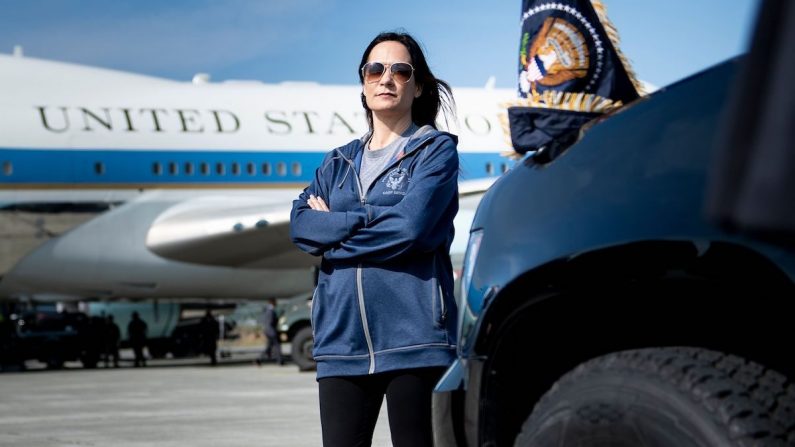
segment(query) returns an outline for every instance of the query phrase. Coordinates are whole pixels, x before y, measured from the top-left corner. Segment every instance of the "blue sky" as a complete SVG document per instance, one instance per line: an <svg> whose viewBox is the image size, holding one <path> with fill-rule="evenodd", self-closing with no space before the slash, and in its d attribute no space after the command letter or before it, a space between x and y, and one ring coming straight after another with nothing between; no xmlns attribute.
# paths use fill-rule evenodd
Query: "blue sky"
<svg viewBox="0 0 795 447"><path fill-rule="evenodd" d="M15 45L22 45L25 55L124 70L187 81L197 72L208 72L214 81L229 79L256 79L268 82L296 80L349 85L358 82L356 72L362 50L377 32L403 28L421 40L434 73L454 86L480 86L495 75L498 87L515 87L521 1L447 0L351 1L331 0L173 0L165 1L143 0L0 0L0 53L10 53ZM620 32L622 50L631 60L640 79L658 86L666 85L745 50L759 2L755 0L605 0L610 17Z"/></svg>

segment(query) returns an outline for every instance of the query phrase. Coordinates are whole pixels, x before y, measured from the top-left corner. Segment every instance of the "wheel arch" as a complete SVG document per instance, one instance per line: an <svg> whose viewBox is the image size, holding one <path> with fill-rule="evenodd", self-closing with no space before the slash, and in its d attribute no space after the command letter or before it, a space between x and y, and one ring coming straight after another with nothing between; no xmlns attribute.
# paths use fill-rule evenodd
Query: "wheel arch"
<svg viewBox="0 0 795 447"><path fill-rule="evenodd" d="M777 347L792 337L793 330L787 328L786 301L795 297L795 287L791 279L769 260L751 248L724 242L679 241L645 241L610 247L552 262L526 272L503 287L484 311L474 353L486 359L479 386L482 442L495 442L498 446L511 442L535 403L558 378L582 362L611 352L655 346L696 346L739 355L782 372L792 379L795 374L787 353Z"/></svg>

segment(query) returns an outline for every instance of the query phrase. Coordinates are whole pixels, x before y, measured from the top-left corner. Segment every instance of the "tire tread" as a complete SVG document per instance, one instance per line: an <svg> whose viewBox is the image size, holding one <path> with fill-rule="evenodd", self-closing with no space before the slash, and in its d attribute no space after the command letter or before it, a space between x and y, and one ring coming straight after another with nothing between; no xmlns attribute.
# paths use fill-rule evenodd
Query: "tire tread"
<svg viewBox="0 0 795 447"><path fill-rule="evenodd" d="M673 348L649 348L612 353L583 363L562 377L542 398L536 405L533 413L553 404L558 390L570 382L579 380L588 375L608 371L624 371L630 373L639 373L661 379L677 388L710 414L714 422L725 429L736 446L795 446L795 386L782 374L736 356L698 348L677 347ZM532 416L524 423L516 445L530 445L528 431Z"/></svg>

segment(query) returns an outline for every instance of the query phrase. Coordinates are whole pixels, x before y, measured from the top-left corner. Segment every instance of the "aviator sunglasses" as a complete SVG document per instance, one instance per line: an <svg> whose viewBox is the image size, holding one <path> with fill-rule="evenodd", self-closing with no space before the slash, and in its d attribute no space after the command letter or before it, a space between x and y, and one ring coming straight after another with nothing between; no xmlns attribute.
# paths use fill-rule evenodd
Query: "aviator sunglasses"
<svg viewBox="0 0 795 447"><path fill-rule="evenodd" d="M378 62L368 62L361 69L363 78L366 83L374 83L380 80L389 66L392 78L403 84L407 84L413 75L414 68L410 63L400 62L389 64Z"/></svg>

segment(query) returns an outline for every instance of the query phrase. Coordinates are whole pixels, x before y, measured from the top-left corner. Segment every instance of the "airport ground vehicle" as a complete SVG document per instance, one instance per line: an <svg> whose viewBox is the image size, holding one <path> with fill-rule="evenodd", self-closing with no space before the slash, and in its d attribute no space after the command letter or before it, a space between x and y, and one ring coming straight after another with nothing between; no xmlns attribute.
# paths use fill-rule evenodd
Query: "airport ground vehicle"
<svg viewBox="0 0 795 447"><path fill-rule="evenodd" d="M311 293L297 296L280 302L278 311L279 317L277 327L281 342L286 343L291 343L291 357L301 371L315 370L316 365L312 356L313 342L313 334L311 326L311 303L312 297Z"/></svg>
<svg viewBox="0 0 795 447"><path fill-rule="evenodd" d="M696 446L795 445L795 372L791 344L795 333L789 308L795 295L795 252L791 247L727 229L706 218L705 208L714 141L743 59L734 59L679 82L586 127L576 143L552 155L540 153L528 158L496 182L481 202L472 227L459 300L459 356L434 393L434 420L437 445L534 446L591 445L597 437L606 445L692 445Z"/></svg>
<svg viewBox="0 0 795 447"><path fill-rule="evenodd" d="M201 318L206 309L206 304L138 302L92 302L87 304L87 312L61 312L44 307L12 314L14 319L4 317L0 339L0 363L5 368L17 369L23 366L26 360L37 360L52 368L59 368L67 361L80 361L86 368L93 368L104 355L106 331L106 316L112 315L121 332L121 347L128 347L127 325L133 312L137 312L148 325L147 351L152 358L162 358L170 353L174 357L185 357L203 354L205 339ZM234 330L235 322L225 318L220 337L227 340L236 337ZM232 309L234 304L223 304L222 310Z"/></svg>
<svg viewBox="0 0 795 447"><path fill-rule="evenodd" d="M88 313L93 316L102 316L113 315L116 323L121 331L122 346L127 347L127 326L133 312L137 312L147 324L147 349L150 355L155 358L162 358L170 353L175 357L185 357L199 355L202 351L203 341L200 320L206 309L211 308L230 310L234 308L234 304L212 305L202 302L147 301L129 302L88 302ZM221 338L229 338L235 323L225 319L223 331L219 331Z"/></svg>
<svg viewBox="0 0 795 447"><path fill-rule="evenodd" d="M50 368L61 368L66 361L80 361L86 369L96 367L103 350L102 340L103 320L78 312L38 311L25 311L9 321L3 334L2 365L8 366L24 367L25 360L37 360L45 364Z"/></svg>

